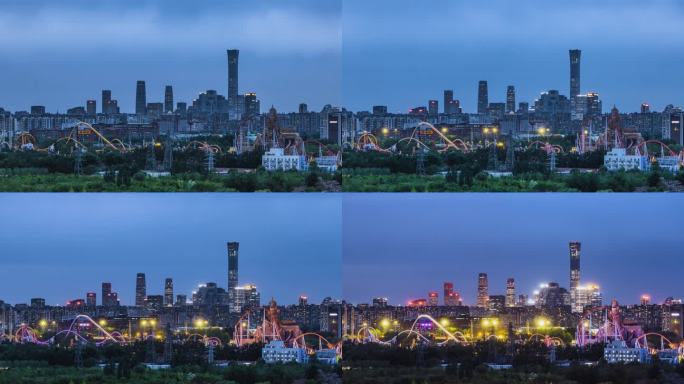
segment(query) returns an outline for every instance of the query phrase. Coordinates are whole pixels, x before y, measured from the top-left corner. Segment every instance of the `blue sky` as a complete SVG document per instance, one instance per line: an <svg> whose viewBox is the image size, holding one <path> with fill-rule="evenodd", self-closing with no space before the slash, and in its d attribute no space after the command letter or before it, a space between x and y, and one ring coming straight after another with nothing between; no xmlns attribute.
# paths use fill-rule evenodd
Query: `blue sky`
<svg viewBox="0 0 684 384"><path fill-rule="evenodd" d="M295 303L300 294L308 294L312 303L318 303L326 296L340 298L341 291L341 200L334 195L310 194L104 194L0 194L0 250L0 299L10 303L27 303L31 297L43 297L51 304L63 303L68 299L85 298L85 291L96 291L99 299L101 282L111 281L123 304L133 305L136 272L146 272L149 294L162 294L164 278L173 277L175 294L190 294L200 282L217 282L222 288L227 286L227 241L240 241L239 284L255 283L265 303L273 296L279 303Z"/></svg>
<svg viewBox="0 0 684 384"><path fill-rule="evenodd" d="M608 303L613 297L624 303L638 303L641 294L648 293L659 303L669 296L682 298L681 272L682 252L681 218L684 211L684 196L677 194L536 194L518 193L500 194L475 193L471 194L345 194L343 198L343 292L346 299L356 303L369 303L372 297L385 296L398 305L414 298L425 298L430 290L438 291L442 301L442 283L450 280L462 295L466 304L472 305L475 301L478 272L488 273L491 294L504 294L506 278L516 278L518 293L530 294L541 283L555 281L567 288L569 284L569 241L582 241L581 270L582 283L592 282L599 285Z"/></svg>
<svg viewBox="0 0 684 384"><path fill-rule="evenodd" d="M164 85L173 84L176 100L191 102L201 90L214 89L226 94L226 48L240 48L240 92L256 91L264 109L273 104L281 111L294 111L300 102L307 102L314 111L326 104L342 105L354 110L369 110L373 104L387 105L396 113L427 102L431 98L441 100L443 89L453 89L467 112L475 111L478 80L489 80L490 101L504 101L507 84L516 86L519 101L533 101L543 90L556 89L568 94L568 48L582 48L582 91L599 91L606 110L614 104L622 110L637 111L641 102L648 102L658 111L668 104L684 105L681 91L684 62L683 2L676 0L583 0L568 2L541 0L421 0L346 0L242 1L118 0L88 1L6 0L0 13L0 106L12 110L26 110L32 105L44 105L52 112L84 104L86 99L100 100L100 89L110 89L124 111L133 112L136 80L147 80L148 101L162 101Z"/></svg>

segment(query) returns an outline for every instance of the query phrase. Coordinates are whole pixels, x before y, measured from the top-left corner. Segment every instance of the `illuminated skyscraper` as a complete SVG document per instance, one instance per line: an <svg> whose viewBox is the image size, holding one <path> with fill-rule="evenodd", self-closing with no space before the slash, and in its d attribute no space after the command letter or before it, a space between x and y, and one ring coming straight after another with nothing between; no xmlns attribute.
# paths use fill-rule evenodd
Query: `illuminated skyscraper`
<svg viewBox="0 0 684 384"><path fill-rule="evenodd" d="M453 283L449 282L444 282L443 287L444 306L449 306L448 299L450 297L453 295L453 287L454 289Z"/></svg>
<svg viewBox="0 0 684 384"><path fill-rule="evenodd" d="M450 110L450 107L453 102L453 90L444 90L443 103L443 112L446 114L455 113Z"/></svg>
<svg viewBox="0 0 684 384"><path fill-rule="evenodd" d="M228 68L228 103L229 113L234 116L237 112L238 94L238 66L239 50L235 49L227 50Z"/></svg>
<svg viewBox="0 0 684 384"><path fill-rule="evenodd" d="M512 307L516 306L516 301L515 303L516 298L515 287L515 282L514 278L508 278L507 280L506 289L505 306L508 307Z"/></svg>
<svg viewBox="0 0 684 384"><path fill-rule="evenodd" d="M429 100L428 103L428 114L432 116L436 116L438 113L438 100Z"/></svg>
<svg viewBox="0 0 684 384"><path fill-rule="evenodd" d="M580 70L581 50L575 49L569 51L570 61L570 101L580 94Z"/></svg>
<svg viewBox="0 0 684 384"><path fill-rule="evenodd" d="M108 301L111 296L112 291L111 290L111 283L109 282L103 282L101 291L102 290L101 294L102 294L101 299L103 307L104 306L108 306L110 305L109 301Z"/></svg>
<svg viewBox="0 0 684 384"><path fill-rule="evenodd" d="M136 86L136 106L135 113L138 115L146 115L146 108L147 104L146 99L146 88L145 81L141 80L138 80Z"/></svg>
<svg viewBox="0 0 684 384"><path fill-rule="evenodd" d="M488 288L488 278L486 273L479 273L478 279L477 302L477 306L483 308L487 308L489 299Z"/></svg>
<svg viewBox="0 0 684 384"><path fill-rule="evenodd" d="M227 242L228 260L228 290L230 291L235 289L238 285L238 258L239 242Z"/></svg>
<svg viewBox="0 0 684 384"><path fill-rule="evenodd" d="M174 106L173 97L173 89L171 85L166 85L165 87L164 108L164 112L167 113L173 113L173 104Z"/></svg>
<svg viewBox="0 0 684 384"><path fill-rule="evenodd" d="M135 300L135 305L141 307L145 305L145 300L147 296L146 293L146 278L144 273L138 273L136 277Z"/></svg>
<svg viewBox="0 0 684 384"><path fill-rule="evenodd" d="M477 114L486 114L488 107L489 103L488 98L488 86L487 81L481 80L483 81L479 81L478 90L478 101Z"/></svg>
<svg viewBox="0 0 684 384"><path fill-rule="evenodd" d="M96 109L96 100L89 99L91 100L87 100L86 105L86 111L87 115L91 116L95 116L97 112Z"/></svg>
<svg viewBox="0 0 684 384"><path fill-rule="evenodd" d="M581 242L569 242L570 268L570 296L571 304L573 311L581 311L581 308L578 308L578 302L577 291L580 284L580 264Z"/></svg>
<svg viewBox="0 0 684 384"><path fill-rule="evenodd" d="M432 291L428 293L428 297L427 304L429 306L437 306L439 305L438 296L438 292L434 291Z"/></svg>
<svg viewBox="0 0 684 384"><path fill-rule="evenodd" d="M95 308L97 305L96 296L96 292L87 292L86 297L86 306L90 308Z"/></svg>
<svg viewBox="0 0 684 384"><path fill-rule="evenodd" d="M515 87L511 85L510 84L507 88L506 101L506 113L513 113L515 112L516 104Z"/></svg>
<svg viewBox="0 0 684 384"><path fill-rule="evenodd" d="M164 305L167 306L173 306L173 282L172 278L166 278L165 280L164 297Z"/></svg>

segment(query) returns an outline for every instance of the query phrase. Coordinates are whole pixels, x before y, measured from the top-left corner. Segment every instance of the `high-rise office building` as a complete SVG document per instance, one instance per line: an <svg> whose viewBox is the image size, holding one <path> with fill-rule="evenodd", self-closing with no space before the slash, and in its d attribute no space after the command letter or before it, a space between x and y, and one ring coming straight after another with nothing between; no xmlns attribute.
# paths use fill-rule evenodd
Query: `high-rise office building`
<svg viewBox="0 0 684 384"><path fill-rule="evenodd" d="M428 114L432 116L436 116L438 113L438 100L434 100L434 99L428 101Z"/></svg>
<svg viewBox="0 0 684 384"><path fill-rule="evenodd" d="M447 114L453 113L450 109L453 102L453 90L444 90L443 95L443 111L446 115Z"/></svg>
<svg viewBox="0 0 684 384"><path fill-rule="evenodd" d="M443 290L444 304L445 306L449 306L448 302L447 304L448 298L452 296L454 291L454 286L452 282L444 282L443 285Z"/></svg>
<svg viewBox="0 0 684 384"><path fill-rule="evenodd" d="M235 289L238 285L238 260L239 242L227 242L228 260L228 290L231 291Z"/></svg>
<svg viewBox="0 0 684 384"><path fill-rule="evenodd" d="M145 81L141 80L138 80L136 86L136 102L135 113L138 115L145 115L146 113L147 102L146 99L146 88Z"/></svg>
<svg viewBox="0 0 684 384"><path fill-rule="evenodd" d="M96 100L90 99L86 101L86 111L87 115L91 116L95 116L97 114L96 107Z"/></svg>
<svg viewBox="0 0 684 384"><path fill-rule="evenodd" d="M305 103L300 103L298 108L298 112L301 114L309 113L308 112L308 105Z"/></svg>
<svg viewBox="0 0 684 384"><path fill-rule="evenodd" d="M167 113L173 113L173 108L174 104L173 99L173 89L171 85L167 85L165 86L164 107L164 112Z"/></svg>
<svg viewBox="0 0 684 384"><path fill-rule="evenodd" d="M103 114L107 114L111 113L109 109L109 107L111 103L111 90L102 90L101 110Z"/></svg>
<svg viewBox="0 0 684 384"><path fill-rule="evenodd" d="M96 292L87 292L86 295L86 306L91 309L97 307Z"/></svg>
<svg viewBox="0 0 684 384"><path fill-rule="evenodd" d="M506 289L505 306L508 307L512 307L516 306L515 282L514 278L508 278L507 280Z"/></svg>
<svg viewBox="0 0 684 384"><path fill-rule="evenodd" d="M438 296L438 292L436 291L431 291L428 294L427 306L438 306L439 304Z"/></svg>
<svg viewBox="0 0 684 384"><path fill-rule="evenodd" d="M488 277L486 273L479 273L478 277L477 300L477 306L483 308L487 308L489 299L488 286Z"/></svg>
<svg viewBox="0 0 684 384"><path fill-rule="evenodd" d="M580 70L581 50L577 49L569 50L570 64L570 101L580 94Z"/></svg>
<svg viewBox="0 0 684 384"><path fill-rule="evenodd" d="M506 113L514 113L515 111L516 106L515 87L511 85L510 84L507 88L506 101Z"/></svg>
<svg viewBox="0 0 684 384"><path fill-rule="evenodd" d="M176 297L175 305L178 306L182 306L187 304L187 295L181 294L177 294Z"/></svg>
<svg viewBox="0 0 684 384"><path fill-rule="evenodd" d="M145 300L147 296L146 293L146 278L144 273L137 273L136 279L135 296L135 305L141 307L145 305Z"/></svg>
<svg viewBox="0 0 684 384"><path fill-rule="evenodd" d="M300 295L299 298L299 302L298 300L299 306L307 306L308 304L308 296L304 295Z"/></svg>
<svg viewBox="0 0 684 384"><path fill-rule="evenodd" d="M580 263L581 247L581 243L575 241L569 243L570 269L570 297L571 305L574 312L579 308L578 302L577 291L580 284Z"/></svg>
<svg viewBox="0 0 684 384"><path fill-rule="evenodd" d="M173 279L171 278L166 278L165 280L164 293L164 305L167 306L173 306L173 298L174 300L173 291Z"/></svg>
<svg viewBox="0 0 684 384"><path fill-rule="evenodd" d="M479 81L478 90L478 99L477 114L486 114L488 107L489 103L488 98L488 86L487 81L481 80L483 81Z"/></svg>
<svg viewBox="0 0 684 384"><path fill-rule="evenodd" d="M250 116L256 116L260 114L260 104L257 98L256 93L251 92L244 95L244 113Z"/></svg>
<svg viewBox="0 0 684 384"><path fill-rule="evenodd" d="M569 243L570 267L570 290L575 289L579 286L580 282L580 263L581 243L575 241Z"/></svg>
<svg viewBox="0 0 684 384"><path fill-rule="evenodd" d="M239 50L235 49L227 49L228 69L228 103L229 113L235 115L238 111L237 112L238 94L238 66Z"/></svg>
<svg viewBox="0 0 684 384"><path fill-rule="evenodd" d="M111 296L112 291L111 288L111 283L109 282L103 282L101 292L102 296L101 301L103 306L109 306L110 304L109 300Z"/></svg>

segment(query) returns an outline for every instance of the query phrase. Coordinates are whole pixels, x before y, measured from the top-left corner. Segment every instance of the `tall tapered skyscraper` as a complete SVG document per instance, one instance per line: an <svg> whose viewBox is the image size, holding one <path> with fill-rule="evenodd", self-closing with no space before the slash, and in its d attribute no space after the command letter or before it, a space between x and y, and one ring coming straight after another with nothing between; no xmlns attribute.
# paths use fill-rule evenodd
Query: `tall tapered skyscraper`
<svg viewBox="0 0 684 384"><path fill-rule="evenodd" d="M173 104L174 106L173 97L173 89L171 85L167 85L165 86L164 107L164 112L167 113L172 113L173 111Z"/></svg>
<svg viewBox="0 0 684 384"><path fill-rule="evenodd" d="M488 109L488 86L487 81L481 80L483 81L479 81L478 88L478 95L477 114L486 114Z"/></svg>
<svg viewBox="0 0 684 384"><path fill-rule="evenodd" d="M146 297L146 278L144 273L138 273L136 277L135 301L135 306L144 306Z"/></svg>
<svg viewBox="0 0 684 384"><path fill-rule="evenodd" d="M238 94L238 66L239 50L235 49L227 49L228 69L228 105L230 114L237 114Z"/></svg>
<svg viewBox="0 0 684 384"><path fill-rule="evenodd" d="M580 264L581 242L569 242L570 268L570 288L571 292L579 286L580 282Z"/></svg>
<svg viewBox="0 0 684 384"><path fill-rule="evenodd" d="M570 242L569 245L570 267L570 292L571 308L573 312L581 312L583 308L578 296L578 288L580 285L580 266L581 242Z"/></svg>
<svg viewBox="0 0 684 384"><path fill-rule="evenodd" d="M570 99L572 100L580 94L580 70L581 50L577 49L569 50L570 64Z"/></svg>
<svg viewBox="0 0 684 384"><path fill-rule="evenodd" d="M146 115L146 88L145 81L138 79L136 87L136 106L135 113L139 115Z"/></svg>
<svg viewBox="0 0 684 384"><path fill-rule="evenodd" d="M234 290L238 285L238 260L239 242L227 242L228 260L228 287L229 291Z"/></svg>

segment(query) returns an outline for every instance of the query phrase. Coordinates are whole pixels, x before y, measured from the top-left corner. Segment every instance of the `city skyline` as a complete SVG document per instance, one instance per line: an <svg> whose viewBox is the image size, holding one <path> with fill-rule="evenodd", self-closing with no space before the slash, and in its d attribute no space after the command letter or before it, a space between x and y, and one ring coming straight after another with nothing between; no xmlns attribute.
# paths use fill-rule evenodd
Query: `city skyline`
<svg viewBox="0 0 684 384"><path fill-rule="evenodd" d="M296 303L300 294L306 294L312 302L319 302L329 296L337 299L341 293L340 271L341 255L339 220L333 219L340 216L339 202L322 196L285 195L251 196L194 194L190 195L102 194L76 196L51 194L45 195L5 194L3 201L5 205L0 237L4 256L0 263L4 276L0 283L1 300L10 303L27 303L34 297L46 298L46 303L63 305L66 301L85 297L87 292L95 292L100 296L101 282L112 282L112 291L118 292L122 305L134 305L136 273L145 273L147 295L164 295L165 278L173 278L174 293L190 296L200 283L214 282L226 289L228 264L225 245L229 241L240 241L240 284L255 283L266 303L272 296L280 303ZM301 231L310 235L305 248L293 240ZM40 224L39 213L50 211L52 225ZM263 215L253 212L268 212L269 223L283 223L277 227L264 226ZM320 217L334 218L324 225L319 221ZM307 208L300 206L306 198ZM252 214L254 219L245 221ZM307 276L298 279L292 276Z"/></svg>
<svg viewBox="0 0 684 384"><path fill-rule="evenodd" d="M0 91L0 106L12 110L27 110L32 105L45 105L48 112L63 111L77 105L85 105L87 99L100 100L101 89L109 89L123 112L135 112L135 84L137 80L146 80L148 101L164 102L165 85L173 85L175 99L189 104L202 92L210 89L226 96L226 49L237 48L242 51L240 66L240 93L255 92L265 105L284 110L296 110L299 103L305 102L319 110L326 103L340 104L339 76L330 75L340 72L339 1L321 2L298 0L289 2L267 1L251 4L215 1L202 2L191 7L185 3L152 0L146 1L89 2L77 0L55 3L46 1L24 2L11 0L3 4L3 13L0 17L0 42L6 50L13 52L0 65L0 80L4 85ZM31 33L16 34L20 30L30 30ZM99 28L91 29L91 23L96 23Z"/></svg>
<svg viewBox="0 0 684 384"><path fill-rule="evenodd" d="M454 89L454 99L460 100L465 112L477 111L478 80L488 80L490 102L505 102L507 85L515 86L518 101L533 102L541 93L553 89L569 97L569 76L568 49L583 50L581 92L599 92L607 110L615 104L622 111L637 111L641 103L648 102L658 112L668 104L682 104L678 83L674 81L684 61L684 53L670 48L684 44L684 34L675 32L684 14L684 6L678 1L645 2L632 0L595 2L586 0L565 3L536 0L513 2L502 0L483 2L468 1L456 2L445 0L417 2L411 0L366 2L357 0L344 0L342 21L343 41L343 102L350 110L370 110L372 105L387 105L390 113L406 112L409 108L426 105L429 99L441 100L443 90Z"/></svg>
<svg viewBox="0 0 684 384"><path fill-rule="evenodd" d="M505 295L507 278L515 278L517 294L531 295L543 283L555 282L570 290L570 273L569 242L580 241L582 245L581 284L599 284L605 303L615 298L623 304L638 303L641 294L649 294L656 302L683 294L677 284L679 276L673 268L662 268L678 263L680 250L676 221L681 200L676 194L661 197L649 195L648 208L636 208L641 200L639 194L629 195L518 194L506 195L480 193L461 195L398 195L344 196L343 211L343 296L352 303L370 303L373 297L388 297L392 304L406 305L409 300L426 297L429 291L441 292L443 282L454 282L454 291L460 293L465 305L475 305L478 273L488 273L489 295ZM634 209L646 209L655 224L636 218ZM657 256L658 264L650 261Z"/></svg>
<svg viewBox="0 0 684 384"><path fill-rule="evenodd" d="M164 102L166 85L173 86L175 100L189 103L207 89L228 97L226 84L225 49L241 49L239 94L255 91L265 110L272 104L280 111L296 111L299 103L307 103L311 110L320 110L326 103L356 111L370 111L373 105L386 105L390 113L404 113L411 107L427 105L428 100L441 100L443 90L451 90L465 112L476 112L478 81L488 81L489 102L506 102L508 86L515 86L515 99L533 104L542 92L556 90L569 97L567 49L583 50L581 93L598 92L606 109L615 104L622 111L638 111L642 102L650 103L652 110L661 111L669 104L681 105L682 101L675 78L684 60L684 54L670 48L684 43L683 35L670 32L684 14L684 7L674 1L644 2L578 2L571 4L550 4L537 0L515 3L500 1L484 3L436 0L423 5L424 21L414 20L415 3L408 1L371 3L349 0L322 3L303 0L285 4L269 1L253 6L208 2L190 11L179 3L154 1L87 4L76 0L55 6L48 2L8 2L5 17L0 17L0 41L12 54L0 64L0 78L6 86L0 90L1 107L14 111L27 110L33 105L46 105L46 112L61 112L90 100L100 100L100 90L109 89L124 113L135 112L135 81L145 80L149 102ZM18 19L30 23L31 34L16 35ZM93 20L101 27L96 31L88 30L72 20ZM400 29L399 26L418 22L423 28ZM537 23L542 17L550 23ZM44 65L47 55L50 65Z"/></svg>

